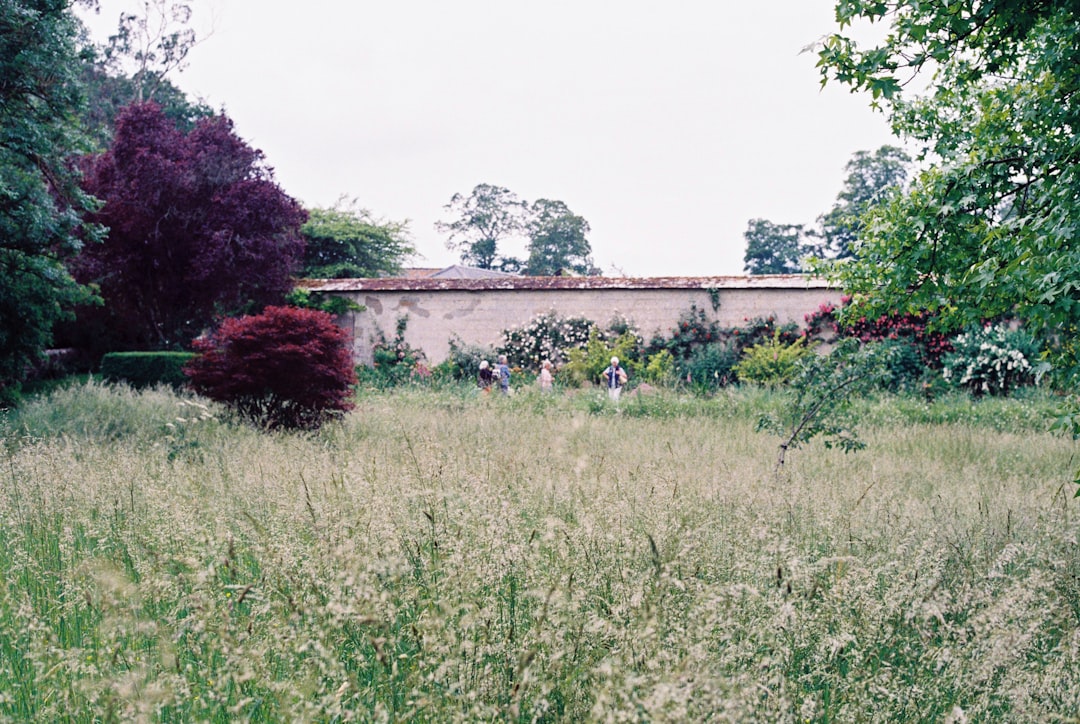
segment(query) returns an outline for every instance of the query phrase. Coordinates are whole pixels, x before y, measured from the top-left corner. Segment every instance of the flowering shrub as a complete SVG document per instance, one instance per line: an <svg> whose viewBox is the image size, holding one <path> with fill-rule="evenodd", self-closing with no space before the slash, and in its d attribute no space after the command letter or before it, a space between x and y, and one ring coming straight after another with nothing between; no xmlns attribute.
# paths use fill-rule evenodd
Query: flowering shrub
<svg viewBox="0 0 1080 724"><path fill-rule="evenodd" d="M940 369L942 357L952 350L949 334L927 329L933 320L932 314L925 311L913 314L890 313L873 319L865 317L842 319L843 313L851 304L851 297L844 295L839 308L829 302L824 303L814 312L805 316L806 325L804 335L811 339L831 343L842 337L853 337L864 343L888 341L907 341L915 346L924 366L933 369Z"/></svg>
<svg viewBox="0 0 1080 724"><path fill-rule="evenodd" d="M803 334L810 339L828 344L836 342L842 334L838 319L838 308L831 301L820 304L817 310L804 316L805 326ZM850 296L844 295L841 303L846 306L850 301Z"/></svg>
<svg viewBox="0 0 1080 724"><path fill-rule="evenodd" d="M558 366L567 360L571 350L585 348L589 341L591 332L597 324L583 317L561 317L553 310L535 317L523 327L515 327L503 332L503 343L495 352L507 355L511 364L528 370L538 370L545 360L550 360Z"/></svg>
<svg viewBox="0 0 1080 724"><path fill-rule="evenodd" d="M887 314L872 320L864 317L852 320L844 329L846 335L855 337L864 342L903 339L909 339L920 348L926 366L940 369L943 356L952 350L950 335L937 331L927 329L932 320L930 313L924 311L914 314Z"/></svg>
<svg viewBox="0 0 1080 724"><path fill-rule="evenodd" d="M352 408L351 395L356 381L346 331L334 324L332 316L324 312L288 307L267 307L260 315L226 319L211 336L196 340L192 346L201 354L183 368L196 392L224 404L251 421L270 428L313 429Z"/></svg>
<svg viewBox="0 0 1080 724"><path fill-rule="evenodd" d="M802 335L797 323L791 322L778 326L774 314L766 317L759 317L751 319L744 319L744 327L734 327L725 331L725 336L730 339L738 355L741 356L749 348L775 339L781 343L788 344L796 342Z"/></svg>
<svg viewBox="0 0 1080 724"><path fill-rule="evenodd" d="M959 387L967 389L976 396L989 395L1007 395L1011 389L1034 383L1034 371L1032 362L1038 354L1038 347L1032 336L1022 329L1011 330L1002 325L989 325L972 329L956 337L953 344L954 350L944 358L942 373L946 380Z"/></svg>
<svg viewBox="0 0 1080 724"><path fill-rule="evenodd" d="M716 321L708 319L704 310L692 304L690 309L682 313L674 328L668 337L658 335L651 340L648 351L654 353L663 350L667 350L678 363L690 358L694 350L720 340L722 335L722 330Z"/></svg>

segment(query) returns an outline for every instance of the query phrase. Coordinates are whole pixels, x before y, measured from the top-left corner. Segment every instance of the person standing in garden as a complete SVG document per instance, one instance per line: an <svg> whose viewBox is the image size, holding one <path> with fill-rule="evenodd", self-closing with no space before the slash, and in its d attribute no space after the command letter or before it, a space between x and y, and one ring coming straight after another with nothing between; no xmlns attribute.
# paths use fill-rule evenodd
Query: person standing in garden
<svg viewBox="0 0 1080 724"><path fill-rule="evenodd" d="M490 392L495 380L494 373L487 360L482 360L479 367L477 382L479 388L485 393Z"/></svg>
<svg viewBox="0 0 1080 724"><path fill-rule="evenodd" d="M508 359L506 355L500 355L498 359L498 365L497 369L500 391L505 395L509 394L511 373L508 364Z"/></svg>
<svg viewBox="0 0 1080 724"><path fill-rule="evenodd" d="M621 366L618 358L613 356L610 361L610 365L606 368L602 374L608 391L609 398L615 402L619 402L622 386L627 382L627 374Z"/></svg>
<svg viewBox="0 0 1080 724"><path fill-rule="evenodd" d="M541 370L538 376L538 383L542 393L551 393L553 390L553 383L552 364L550 360L544 360Z"/></svg>

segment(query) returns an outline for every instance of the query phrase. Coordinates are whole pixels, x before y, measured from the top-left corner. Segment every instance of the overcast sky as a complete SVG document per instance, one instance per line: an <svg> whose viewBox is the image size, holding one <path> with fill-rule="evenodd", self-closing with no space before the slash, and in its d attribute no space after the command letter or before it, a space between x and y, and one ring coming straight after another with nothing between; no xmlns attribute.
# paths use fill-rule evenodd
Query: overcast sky
<svg viewBox="0 0 1080 724"><path fill-rule="evenodd" d="M480 182L506 187L525 200L558 199L589 222L594 259L607 275L651 276L742 274L747 221L758 217L781 223L811 223L834 203L852 153L895 142L882 115L869 109L868 100L833 84L821 90L813 54L799 51L834 29L833 0L675 0L671 2L564 0L525 3L514 0L307 0L191 0L197 14L192 24L205 40L192 51L188 68L169 78L190 95L228 113L239 135L264 152L281 188L307 206L330 206L344 194L381 218L407 220L419 253L412 265L439 267L458 262L433 224L452 218L444 207L455 193L467 195ZM101 0L101 14L90 20L94 36L102 41L115 28L120 9L141 7L131 0ZM523 255L523 246L509 245L502 253Z"/></svg>

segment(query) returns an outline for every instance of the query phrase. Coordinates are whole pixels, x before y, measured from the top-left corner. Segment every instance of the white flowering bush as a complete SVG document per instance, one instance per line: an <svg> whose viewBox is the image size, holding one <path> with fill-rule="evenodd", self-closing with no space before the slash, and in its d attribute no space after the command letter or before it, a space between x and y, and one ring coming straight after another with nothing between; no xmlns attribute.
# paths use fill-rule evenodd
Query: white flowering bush
<svg viewBox="0 0 1080 724"><path fill-rule="evenodd" d="M1033 363L1039 352L1037 344L1032 336L1022 329L1012 330L1003 325L991 325L972 329L965 333L957 336L953 342L953 351L944 357L942 375L951 385L968 390L976 396L989 395L1006 395L1015 388L1031 384L1036 380Z"/></svg>
<svg viewBox="0 0 1080 724"><path fill-rule="evenodd" d="M561 317L553 310L536 316L522 327L516 326L503 332L503 343L496 352L506 354L512 365L528 369L538 369L544 360L550 360L558 366L566 361L571 350L585 348L589 341L591 331L597 327L596 323L584 317Z"/></svg>

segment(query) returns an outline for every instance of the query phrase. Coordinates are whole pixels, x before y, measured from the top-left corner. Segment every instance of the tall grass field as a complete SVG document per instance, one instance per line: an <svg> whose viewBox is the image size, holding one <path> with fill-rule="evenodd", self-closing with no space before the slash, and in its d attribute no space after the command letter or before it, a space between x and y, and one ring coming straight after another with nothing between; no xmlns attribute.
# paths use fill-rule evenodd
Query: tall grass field
<svg viewBox="0 0 1080 724"><path fill-rule="evenodd" d="M36 398L1 420L5 457L0 475L0 722L291 722L388 721L1080 722L1080 502L1072 496L1078 444L1047 432L1048 399L925 402L905 397L862 402L864 450L850 455L815 443L791 452L776 470L778 438L754 431L761 408L784 403L781 394L743 389L703 400L666 393L612 404L594 394L486 396L467 390L367 392L344 421L307 434L265 433L231 421L217 408L160 389L139 393L89 382Z"/></svg>

